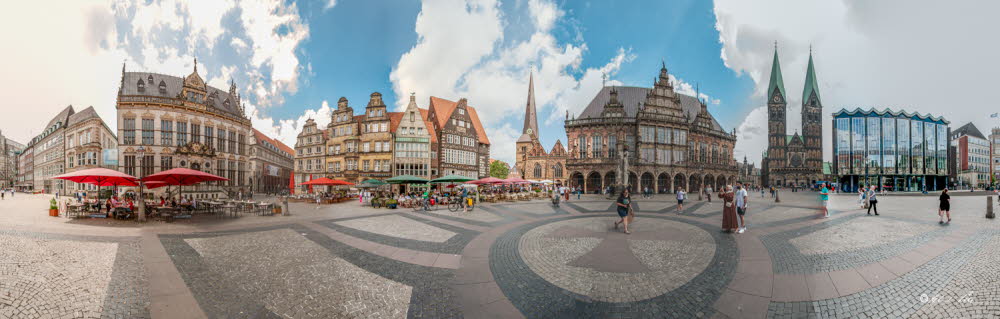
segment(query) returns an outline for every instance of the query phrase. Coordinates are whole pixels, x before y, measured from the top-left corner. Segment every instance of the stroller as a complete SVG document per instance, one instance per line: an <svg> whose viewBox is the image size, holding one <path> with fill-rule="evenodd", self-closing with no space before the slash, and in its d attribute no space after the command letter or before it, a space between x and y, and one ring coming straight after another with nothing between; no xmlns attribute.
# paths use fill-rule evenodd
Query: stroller
<svg viewBox="0 0 1000 319"><path fill-rule="evenodd" d="M559 207L560 197L557 192L551 199L553 205L558 208Z"/></svg>

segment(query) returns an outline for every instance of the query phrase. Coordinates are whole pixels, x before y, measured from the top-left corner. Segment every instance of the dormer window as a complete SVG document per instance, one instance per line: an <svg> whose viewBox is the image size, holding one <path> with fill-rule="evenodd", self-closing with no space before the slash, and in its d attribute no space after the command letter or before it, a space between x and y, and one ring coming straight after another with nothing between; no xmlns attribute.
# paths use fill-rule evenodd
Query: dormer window
<svg viewBox="0 0 1000 319"><path fill-rule="evenodd" d="M460 115L464 115L464 109L458 109Z"/></svg>
<svg viewBox="0 0 1000 319"><path fill-rule="evenodd" d="M147 79L147 82L151 84L154 82L153 79L152 75L149 75Z"/></svg>
<svg viewBox="0 0 1000 319"><path fill-rule="evenodd" d="M223 104L224 106L228 108L230 103L229 99L226 99Z"/></svg>
<svg viewBox="0 0 1000 319"><path fill-rule="evenodd" d="M143 81L144 80L139 79L137 83L137 91L140 92L144 92L145 84Z"/></svg>
<svg viewBox="0 0 1000 319"><path fill-rule="evenodd" d="M166 85L164 81L162 80L161 80L158 86L159 88L159 93L164 94L166 93Z"/></svg>

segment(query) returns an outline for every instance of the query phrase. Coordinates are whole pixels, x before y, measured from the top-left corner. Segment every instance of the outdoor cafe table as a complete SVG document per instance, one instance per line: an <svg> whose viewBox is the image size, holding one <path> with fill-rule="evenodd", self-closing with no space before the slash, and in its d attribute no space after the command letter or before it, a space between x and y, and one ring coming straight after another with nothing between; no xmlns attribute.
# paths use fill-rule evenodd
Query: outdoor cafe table
<svg viewBox="0 0 1000 319"><path fill-rule="evenodd" d="M66 216L67 218L71 217L75 218L80 216L83 212L83 208L87 205L83 203L73 203L68 205L67 204L68 210Z"/></svg>
<svg viewBox="0 0 1000 319"><path fill-rule="evenodd" d="M268 211L271 208L272 204L270 203L261 202L257 204L257 207L260 211L261 215L271 215L272 213Z"/></svg>

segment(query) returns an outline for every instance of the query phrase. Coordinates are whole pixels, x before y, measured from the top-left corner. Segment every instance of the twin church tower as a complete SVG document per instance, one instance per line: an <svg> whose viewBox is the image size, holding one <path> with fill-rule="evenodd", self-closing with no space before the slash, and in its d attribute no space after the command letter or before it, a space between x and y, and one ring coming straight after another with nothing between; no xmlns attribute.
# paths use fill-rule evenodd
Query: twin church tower
<svg viewBox="0 0 1000 319"><path fill-rule="evenodd" d="M823 179L822 114L822 105L811 50L810 51L805 83L801 100L801 135L797 129L793 135L786 134L787 95L784 86L776 46L767 93L768 125L768 148L763 157L761 182L766 186L810 186Z"/></svg>

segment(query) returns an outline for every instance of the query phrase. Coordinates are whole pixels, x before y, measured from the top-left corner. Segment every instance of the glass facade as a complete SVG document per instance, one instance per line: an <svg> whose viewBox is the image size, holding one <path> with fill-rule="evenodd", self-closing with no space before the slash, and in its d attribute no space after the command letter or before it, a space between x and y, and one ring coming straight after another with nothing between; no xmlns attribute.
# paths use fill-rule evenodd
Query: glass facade
<svg viewBox="0 0 1000 319"><path fill-rule="evenodd" d="M882 146L882 170L883 174L896 174L897 170L896 169L896 120L892 118L882 118Z"/></svg>
<svg viewBox="0 0 1000 319"><path fill-rule="evenodd" d="M891 191L904 191L939 190L947 185L948 163L947 154L949 129L946 120L897 112L856 111L850 112L845 110L834 114L833 124L834 130L834 159L835 173L839 176L837 181L841 190L855 192L859 186L879 185Z"/></svg>

